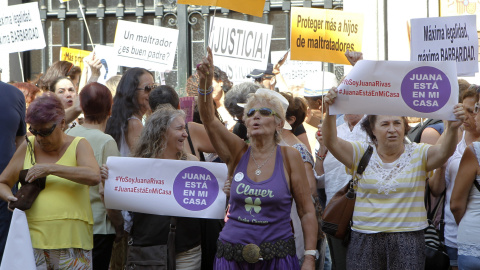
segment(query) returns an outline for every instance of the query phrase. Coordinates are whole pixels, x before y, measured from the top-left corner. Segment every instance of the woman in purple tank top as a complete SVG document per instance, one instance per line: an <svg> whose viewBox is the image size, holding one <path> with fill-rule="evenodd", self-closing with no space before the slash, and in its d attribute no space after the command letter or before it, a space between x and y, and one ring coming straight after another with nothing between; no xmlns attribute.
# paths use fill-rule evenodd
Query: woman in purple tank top
<svg viewBox="0 0 480 270"><path fill-rule="evenodd" d="M214 108L212 104L211 89L214 65L211 50L208 48L208 56L197 67L200 79L198 106L202 120L212 143L220 158L225 161L229 169L230 180L226 182L224 190L230 195L229 202L230 208L227 221L219 237L214 269L300 269L300 265L296 253L290 217L292 199L296 200L298 213L302 222L305 244L305 258L302 269L314 269L314 263L319 251L315 250L317 235L317 225L314 207L309 190L309 186L301 157L298 151L292 148L278 145L285 120L285 110L282 106L282 96L273 91L263 89L248 99L245 109L244 119L250 141L249 145L227 129L214 115Z"/></svg>

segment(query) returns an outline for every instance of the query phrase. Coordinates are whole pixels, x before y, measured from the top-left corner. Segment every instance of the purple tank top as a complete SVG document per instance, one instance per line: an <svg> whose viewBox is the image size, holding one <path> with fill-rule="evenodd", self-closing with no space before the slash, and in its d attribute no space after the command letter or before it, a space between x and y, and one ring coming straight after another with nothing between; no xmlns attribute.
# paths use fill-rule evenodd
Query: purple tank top
<svg viewBox="0 0 480 270"><path fill-rule="evenodd" d="M247 175L247 166L250 158L251 146L245 153L237 166L231 185L229 218L220 234L219 239L236 244L238 243L245 244L253 243L259 245L264 242L270 242L281 239L284 240L293 237L290 215L292 204L292 196L288 188L284 172L283 159L280 146L277 146L275 166L272 176L268 179L261 182L256 182L250 179Z"/></svg>

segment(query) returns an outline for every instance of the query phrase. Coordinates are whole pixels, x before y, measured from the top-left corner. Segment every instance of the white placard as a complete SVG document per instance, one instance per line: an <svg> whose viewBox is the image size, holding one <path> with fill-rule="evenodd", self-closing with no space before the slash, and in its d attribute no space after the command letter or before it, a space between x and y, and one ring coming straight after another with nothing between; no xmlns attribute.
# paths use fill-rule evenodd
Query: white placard
<svg viewBox="0 0 480 270"><path fill-rule="evenodd" d="M0 9L0 51L11 53L45 48L46 44L43 30L40 18L39 10L37 1L32 3L13 5Z"/></svg>
<svg viewBox="0 0 480 270"><path fill-rule="evenodd" d="M172 216L223 219L225 214L226 196L223 190L224 183L227 178L227 168L225 164L205 162L139 158L117 157L109 157L106 162L109 169L109 177L105 182L105 204L107 209L118 209L144 213Z"/></svg>
<svg viewBox="0 0 480 270"><path fill-rule="evenodd" d="M252 81L245 77L254 69L261 69L265 70L267 67L273 26L271 25L216 17L215 19L211 19L210 35L209 45L212 50L214 58L214 64L228 75L229 80L236 82L247 81Z"/></svg>
<svg viewBox="0 0 480 270"><path fill-rule="evenodd" d="M107 80L116 75L117 75L118 65L115 52L114 47L110 46L100 45L95 45L95 52L96 58L100 59L102 64L102 68L100 70L100 76L97 82L105 85Z"/></svg>
<svg viewBox="0 0 480 270"><path fill-rule="evenodd" d="M476 28L476 15L466 15L462 16L443 17L411 19L411 61L455 61L457 64L457 76L474 76L478 69L478 36Z"/></svg>
<svg viewBox="0 0 480 270"><path fill-rule="evenodd" d="M363 60L358 62L338 87L338 95L334 104L330 108L330 114L365 114L406 116L430 118L446 120L455 120L453 113L453 106L458 103L458 86L455 62L419 62L397 61L371 61Z"/></svg>
<svg viewBox="0 0 480 270"><path fill-rule="evenodd" d="M287 59L281 67L280 70L282 75L288 84L296 84L300 85L309 75L318 74L318 72L322 70L322 62L314 61L298 61L290 59L290 52ZM285 55L286 51L271 51L271 59L272 63L276 63Z"/></svg>
<svg viewBox="0 0 480 270"><path fill-rule="evenodd" d="M117 57L117 61L120 65L130 67L141 67L152 70L159 71L172 70L178 41L178 30L174 29L151 25L119 20L117 26L115 37L114 46Z"/></svg>

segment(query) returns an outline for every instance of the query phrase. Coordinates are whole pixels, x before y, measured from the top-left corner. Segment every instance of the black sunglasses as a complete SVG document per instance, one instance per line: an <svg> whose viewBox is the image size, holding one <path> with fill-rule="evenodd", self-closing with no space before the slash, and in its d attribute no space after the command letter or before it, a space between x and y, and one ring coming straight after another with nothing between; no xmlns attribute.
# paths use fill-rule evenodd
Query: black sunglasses
<svg viewBox="0 0 480 270"><path fill-rule="evenodd" d="M158 87L158 85L156 84L151 84L153 85L148 85L143 88L137 88L137 90L144 90L148 92L149 92Z"/></svg>
<svg viewBox="0 0 480 270"><path fill-rule="evenodd" d="M57 125L55 122L52 127L50 129L41 131L34 130L30 125L29 130L32 134L32 135L37 136L46 137L52 134L55 129Z"/></svg>
<svg viewBox="0 0 480 270"><path fill-rule="evenodd" d="M247 113L247 117L251 117L256 113L254 112L259 111L259 113L263 116L267 116L276 115L278 114L269 108L267 108L263 107L265 108L261 108L255 109L253 108L248 111Z"/></svg>

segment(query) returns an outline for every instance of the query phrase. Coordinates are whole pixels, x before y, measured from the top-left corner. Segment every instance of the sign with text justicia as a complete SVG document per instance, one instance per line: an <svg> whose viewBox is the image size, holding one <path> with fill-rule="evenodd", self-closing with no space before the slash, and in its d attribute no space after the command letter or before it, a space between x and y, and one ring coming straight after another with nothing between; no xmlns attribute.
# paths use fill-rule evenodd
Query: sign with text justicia
<svg viewBox="0 0 480 270"><path fill-rule="evenodd" d="M267 67L273 27L272 25L222 18L216 18L211 20L211 24L210 29L211 33L211 37L209 41L209 45L212 50L215 64L217 66L226 73L231 81L239 81L252 80L245 77L254 69L261 69L265 70Z"/></svg>
<svg viewBox="0 0 480 270"><path fill-rule="evenodd" d="M453 113L453 106L458 103L458 86L455 62L420 62L398 61L371 61L363 60L358 62L338 87L338 95L336 101L330 108L330 114L364 114L387 115L421 117L448 120L455 120Z"/></svg>
<svg viewBox="0 0 480 270"><path fill-rule="evenodd" d="M225 164L217 163L191 161L122 157L108 157L107 164L110 173L105 183L105 206L109 209L118 209L151 214L186 217L223 219L225 214L226 196L223 190L224 183L227 178L227 168Z"/></svg>

